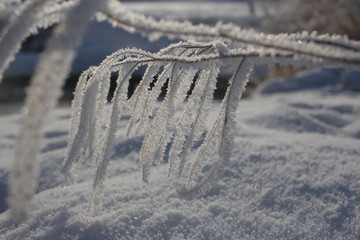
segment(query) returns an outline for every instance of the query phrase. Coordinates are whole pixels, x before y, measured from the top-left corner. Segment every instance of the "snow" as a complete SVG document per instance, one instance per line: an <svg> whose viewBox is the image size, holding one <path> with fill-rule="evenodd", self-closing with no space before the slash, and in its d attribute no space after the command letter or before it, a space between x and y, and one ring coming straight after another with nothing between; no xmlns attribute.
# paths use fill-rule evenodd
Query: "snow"
<svg viewBox="0 0 360 240"><path fill-rule="evenodd" d="M90 194L95 173L94 162L78 172L77 182L69 185L61 173L66 147L70 110L66 108L58 108L49 119L43 142L40 167L39 184L29 219L21 223L14 222L5 206L7 180L14 150L15 134L19 127L20 118L18 114L1 116L0 124L0 239L32 239L82 239L86 240L103 239L357 239L360 235L360 161L360 94L334 85L313 86L307 78L319 81L336 76L336 70L326 69L319 71L308 72L297 78L290 78L279 81L287 86L286 91L275 82L267 83L267 87L272 86L272 94L262 92L266 87L261 88L252 98L241 100L237 115L237 127L234 131L235 142L230 163L226 168L224 177L203 197L189 201L184 199L177 192L182 186L176 178L167 178L167 164L163 163L151 169L151 177L148 184L143 184L138 160L142 137L137 137L127 140L117 137L113 156L110 161L103 191L102 208L93 214L88 212ZM127 122L121 121L119 131L125 131ZM303 83L305 87L289 84L295 80ZM359 74L349 72L351 76L358 79Z"/></svg>

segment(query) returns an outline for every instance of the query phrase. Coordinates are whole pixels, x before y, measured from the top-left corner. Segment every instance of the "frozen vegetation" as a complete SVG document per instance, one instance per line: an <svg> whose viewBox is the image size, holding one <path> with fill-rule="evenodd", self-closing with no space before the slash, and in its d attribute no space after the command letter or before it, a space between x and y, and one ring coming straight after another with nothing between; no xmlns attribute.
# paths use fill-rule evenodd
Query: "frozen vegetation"
<svg viewBox="0 0 360 240"><path fill-rule="evenodd" d="M359 144L360 135L359 64L360 43L345 37L304 33L271 35L241 28L233 24L197 25L187 22L159 19L129 11L116 1L59 1L55 3L44 0L33 0L22 4L9 0L13 6L20 4L0 34L1 75L14 57L25 37L36 32L38 28L52 25L59 22L35 70L22 116L18 114L2 117L0 147L1 160L0 165L0 239L299 239L358 239L360 214ZM97 21L104 21L124 30L141 34L153 41L163 37L186 40L153 52L129 48L116 51L107 57L97 66L91 67L80 76L71 109L55 109L66 76L70 73L76 50L80 46L88 21L94 16ZM264 84L248 99L240 101L254 66L273 63L283 66L314 68L295 76ZM217 79L228 82L227 92L221 102L213 100ZM140 67L144 69L142 78L133 93L129 93L129 82ZM116 88L111 101L107 102L111 78L116 78Z"/></svg>
<svg viewBox="0 0 360 240"><path fill-rule="evenodd" d="M11 164L15 139L14 133L19 127L20 115L12 115L1 118L2 133L0 145L1 149L1 192L0 239L81 239L86 240L101 239L242 239L358 239L360 232L360 179L359 175L360 135L360 94L339 88L337 84L327 83L329 74L325 71L305 73L302 77L283 80L281 86L277 82L265 86L251 98L242 100L239 106L237 127L234 131L235 136L233 152L223 178L208 192L203 197L189 201L177 193L178 180L166 177L167 165L163 163L151 170L151 178L147 184L143 183L138 161L142 136L127 140L117 137L113 156L110 161L102 201L102 209L94 215L88 212L88 201L94 177L94 162L78 172L77 182L69 185L61 173L67 142L67 135L70 113L68 109L58 109L50 116L41 147L39 183L29 219L20 224L14 222L9 211L5 211L5 186ZM312 78L317 82L323 81L323 85L302 85L303 90L288 87L284 92L284 86L288 86L297 79L299 83L304 78ZM121 136L126 126L126 121L122 120L117 135ZM267 88L281 93L265 94Z"/></svg>

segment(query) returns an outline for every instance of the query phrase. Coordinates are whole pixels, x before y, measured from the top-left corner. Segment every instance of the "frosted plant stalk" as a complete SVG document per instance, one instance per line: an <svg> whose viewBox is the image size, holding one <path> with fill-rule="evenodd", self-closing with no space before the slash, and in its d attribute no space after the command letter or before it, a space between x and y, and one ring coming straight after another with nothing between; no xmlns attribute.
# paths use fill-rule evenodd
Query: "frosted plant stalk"
<svg viewBox="0 0 360 240"><path fill-rule="evenodd" d="M127 131L132 136L139 132L135 130L141 125L145 137L140 154L140 161L144 182L149 181L150 167L160 162L164 156L165 147L170 146L169 163L169 174L173 171L177 172L177 176L181 177L187 171L187 188L182 192L184 196L191 198L204 194L220 176L230 157L233 138L232 133L236 119L235 114L241 95L244 90L254 62L272 61L282 63L285 59L297 63L312 66L322 66L328 59L321 60L316 57L306 56L295 58L293 54L281 51L274 53L270 50L251 48L239 48L219 42L196 42L190 41L172 45L156 53L150 53L134 49L121 50L106 59L97 69L99 75L105 76L106 70L108 78L111 72L118 72L120 77L117 81L118 89L115 93L104 139L92 140L100 143L100 147L93 149L95 155L99 156L97 172L91 199L91 208L95 209L100 200L99 196L104 182L104 178L111 154L111 148L114 144L115 134L120 116L127 112L131 115ZM206 127L205 120L211 105L215 83L221 67L230 65L236 68L229 82L229 87L217 119L209 133L199 149L192 149L194 141L199 140ZM129 99L125 99L127 94L126 87L131 76L139 65L148 65L143 78L135 92ZM212 170L201 177L202 168L209 158L214 160ZM166 82L169 82L166 96L161 104L157 104L157 98ZM75 95L89 94L92 88L91 84L78 87ZM84 103L77 103L77 109L73 113L81 112L81 106L88 108L86 97L80 99ZM86 127L86 121L74 121L78 126L73 128L79 132ZM97 77L95 73L88 81L94 83L94 81L108 82L109 79ZM189 91L192 81L195 85L192 94L184 101ZM88 133L87 138L98 138L104 135ZM193 151L197 153L191 164L187 161ZM70 151L67 164L71 164L73 158ZM93 105L98 110L103 107L99 102ZM150 87L154 76L158 76L154 86ZM153 114L154 107L159 105L159 109ZM85 138L81 140L84 144L89 141ZM199 77L196 81L194 78L197 73ZM180 109L183 114L176 114ZM90 96L99 96L94 93ZM119 101L115 99L124 99Z"/></svg>
<svg viewBox="0 0 360 240"><path fill-rule="evenodd" d="M50 110L54 108L61 93L61 89L65 79L69 72L74 58L74 52L80 43L88 20L101 5L101 1L93 0L82 0L69 14L65 21L57 27L45 50L44 54L36 68L35 73L31 80L31 85L28 91L23 122L16 146L14 167L10 183L10 196L8 201L14 215L17 219L23 219L28 215L29 207L33 195L36 189L36 181L38 168L37 159L44 122Z"/></svg>
<svg viewBox="0 0 360 240"><path fill-rule="evenodd" d="M1 32L0 35L0 83L3 77L3 73L14 59L16 54L20 49L22 43L29 35L36 34L39 28L47 28L50 26L63 20L66 13L74 6L74 2L67 2L60 4L55 4L48 0L36 0L32 1L27 1L16 10L9 22Z"/></svg>

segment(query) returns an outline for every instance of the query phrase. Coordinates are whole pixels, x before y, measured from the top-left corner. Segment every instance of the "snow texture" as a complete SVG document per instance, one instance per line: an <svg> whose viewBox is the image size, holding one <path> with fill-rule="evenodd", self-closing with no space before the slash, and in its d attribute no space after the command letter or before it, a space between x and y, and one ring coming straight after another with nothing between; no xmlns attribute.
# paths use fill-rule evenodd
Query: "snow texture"
<svg viewBox="0 0 360 240"><path fill-rule="evenodd" d="M77 182L69 185L60 170L65 152L70 109L58 109L53 113L45 130L40 158L39 181L30 217L20 224L13 221L5 200L8 193L5 186L9 175L15 141L14 133L21 121L19 115L1 116L0 156L0 239L14 240L59 239L105 240L120 239L255 239L337 239L357 240L360 235L360 178L359 174L360 168L360 93L328 86L319 87L309 84L308 87L281 89L281 93L264 95L259 91L254 97L240 101L237 113L237 128L233 129L234 140L230 162L225 168L224 177L217 182L213 188L202 197L191 201L181 198L174 187L179 184L175 178L166 178L167 164L161 163L152 170L152 176L149 184L143 183L138 168L139 151L143 137L139 136L126 140L118 137L126 133L126 118L120 121L113 153L111 158L103 191L102 210L93 215L88 211L90 195L94 177L93 168L95 163L90 163L78 172ZM306 77L325 81L329 77L328 70L307 72ZM217 116L216 106L221 103L215 103L210 113L211 119ZM293 81L293 78L282 81Z"/></svg>

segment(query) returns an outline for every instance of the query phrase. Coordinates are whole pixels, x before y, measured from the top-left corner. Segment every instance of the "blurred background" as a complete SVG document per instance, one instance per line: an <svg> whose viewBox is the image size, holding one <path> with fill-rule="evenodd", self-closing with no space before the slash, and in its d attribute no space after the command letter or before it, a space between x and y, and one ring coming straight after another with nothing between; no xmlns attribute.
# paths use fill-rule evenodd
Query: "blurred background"
<svg viewBox="0 0 360 240"><path fill-rule="evenodd" d="M141 0L131 1L122 1L125 7L132 11L144 14L158 19L162 18L171 20L190 21L195 24L202 23L213 25L218 21L235 23L245 28L253 28L259 31L273 33L288 32L315 31L322 33L326 33L346 35L352 39L360 40L360 0L320 0L316 1L306 0L235 0L231 1L219 0L215 1L197 0L186 1L172 0L145 1ZM64 95L60 104L69 105L78 76L90 66L97 65L108 55L121 48L130 47L140 48L148 51L155 52L171 43L169 39L163 38L155 42L150 42L139 34L130 34L107 23L99 23L94 21L90 24L82 45L78 51L76 59L64 89ZM30 37L24 42L20 51L5 73L3 81L0 86L0 115L20 110L25 96L30 77L51 33L53 28L42 29L38 34ZM270 68L266 66L259 66L253 75L246 96L260 83L266 80L292 75L298 71L290 66L286 67L277 66ZM16 6L11 6L0 11L0 31L9 19ZM220 93L225 90L226 83L219 85Z"/></svg>

